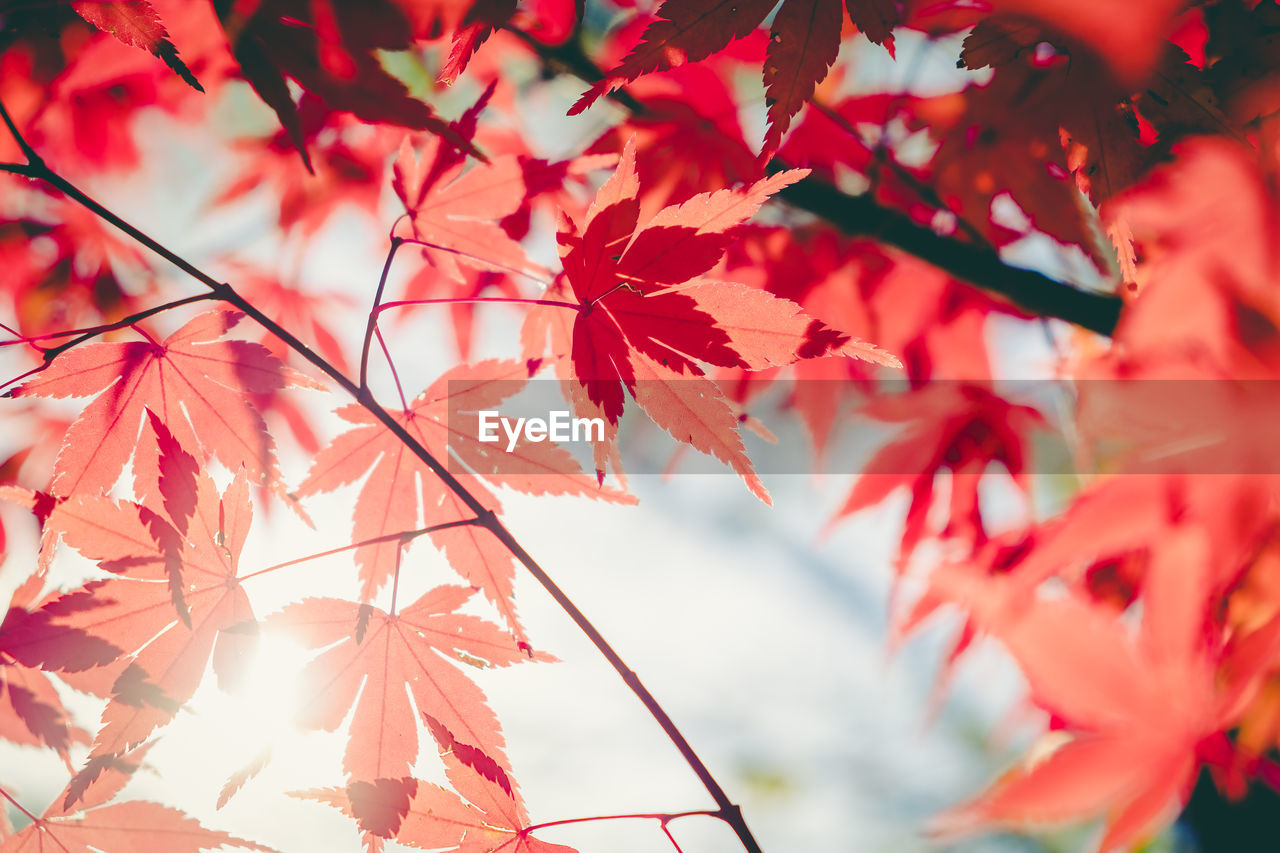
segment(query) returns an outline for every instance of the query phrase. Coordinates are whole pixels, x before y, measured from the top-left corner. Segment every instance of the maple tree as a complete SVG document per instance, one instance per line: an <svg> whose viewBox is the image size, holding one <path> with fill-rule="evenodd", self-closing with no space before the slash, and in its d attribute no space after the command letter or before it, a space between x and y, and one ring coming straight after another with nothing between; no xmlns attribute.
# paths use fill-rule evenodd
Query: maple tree
<svg viewBox="0 0 1280 853"><path fill-rule="evenodd" d="M891 428L854 479L831 524L898 500L907 506L893 559L892 638L900 642L945 613L952 633L942 684L981 637L1002 646L1023 675L1043 730L1023 761L922 828L938 836L1094 822L1096 850L1136 850L1181 818L1205 851L1256 844L1248 809L1280 786L1280 489L1271 433L1280 360L1277 242L1280 219L1280 5L1265 0L920 2L894 0L0 0L0 358L5 428L0 433L0 581L11 595L0 629L0 739L57 756L66 786L43 810L0 769L0 851L271 849L124 790L204 683L242 691L263 634L287 635L304 651L293 727L340 736L341 766L294 798L352 820L366 848L570 853L537 833L571 823L641 820L679 852L673 821L720 820L748 853L762 850L738 805L652 694L505 523L502 492L629 504L627 430L638 418L731 470L760 501L772 500L743 435L777 412L804 425L816 471L869 419ZM517 574L526 573L564 610L653 717L715 805L710 809L546 819L527 808L500 721L474 673L554 660L515 606ZM226 163L196 220L268 210L276 261L250 251L182 252L117 213L153 158L158 124L204 140L192 153L161 133L168 156L195 175L212 149ZM482 438L483 419L536 386L552 386L577 421L600 425L589 452L577 455L527 430L506 444ZM305 522L328 494L351 498L341 544L262 567L243 556L251 526L279 514ZM380 235L381 273L342 292L322 292L290 256L373 223ZM456 357L419 391L401 380L408 323L445 312ZM300 594L265 613L252 580L340 558L348 595ZM1005 382L1026 329L1048 340L1032 371L1059 406ZM475 357L496 310L519 311L497 357ZM246 792L270 760L269 750L223 783L217 807ZM1009 486L1017 513L988 497L994 482Z"/></svg>

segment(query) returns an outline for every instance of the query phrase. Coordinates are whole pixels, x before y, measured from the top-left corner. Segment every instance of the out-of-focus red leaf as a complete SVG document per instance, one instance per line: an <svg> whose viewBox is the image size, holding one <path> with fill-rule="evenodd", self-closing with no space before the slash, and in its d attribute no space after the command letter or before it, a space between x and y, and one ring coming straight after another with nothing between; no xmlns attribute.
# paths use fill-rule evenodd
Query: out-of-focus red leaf
<svg viewBox="0 0 1280 853"><path fill-rule="evenodd" d="M190 70L181 59L156 11L147 0L73 0L72 7L79 15L98 29L111 35L125 44L150 52L159 58L192 87L200 92L204 91Z"/></svg>

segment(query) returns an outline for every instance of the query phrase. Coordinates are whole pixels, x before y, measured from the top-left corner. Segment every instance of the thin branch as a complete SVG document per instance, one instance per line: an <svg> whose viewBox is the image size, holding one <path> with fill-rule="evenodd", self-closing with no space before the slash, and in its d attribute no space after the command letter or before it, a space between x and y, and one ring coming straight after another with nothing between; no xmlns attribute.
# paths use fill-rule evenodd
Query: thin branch
<svg viewBox="0 0 1280 853"><path fill-rule="evenodd" d="M554 599L602 654L655 719L717 804L719 817L732 827L748 853L763 853L746 824L739 807L731 802L724 791L662 706L643 684L635 672L630 669L585 615L547 574L493 514L489 513L487 518L481 517L481 524L490 530ZM464 501L475 500L468 495L459 494Z"/></svg>
<svg viewBox="0 0 1280 853"><path fill-rule="evenodd" d="M175 300L140 311L114 322L84 329L53 333L26 338L24 342L33 343L38 340L73 335L77 336L54 347L40 348L45 362L50 362L60 354L84 342L107 332L127 327L133 327L141 334L149 338L144 331L135 327L138 322L151 316L182 306L216 298L213 293L206 293Z"/></svg>
<svg viewBox="0 0 1280 853"><path fill-rule="evenodd" d="M390 240L390 245L376 290L371 309L369 313L361 349L361 355L359 375L359 388L367 388L367 373L370 348L380 312L380 305L389 273L396 253L404 241L400 238L392 236Z"/></svg>
<svg viewBox="0 0 1280 853"><path fill-rule="evenodd" d="M815 97L808 102L812 108L816 109L844 131L865 150L874 157L878 166L887 167L894 176L912 189L929 206L942 210L947 208L932 186L921 180L892 156L892 152L883 144L883 135L886 127L881 126L882 140L874 146L868 143L856 127L835 109ZM977 228L962 217L956 217L958 226L972 242L990 248L990 244Z"/></svg>
<svg viewBox="0 0 1280 853"><path fill-rule="evenodd" d="M20 132L11 116L1 101L0 104L0 116L11 135L27 159L29 164L44 169L43 161Z"/></svg>

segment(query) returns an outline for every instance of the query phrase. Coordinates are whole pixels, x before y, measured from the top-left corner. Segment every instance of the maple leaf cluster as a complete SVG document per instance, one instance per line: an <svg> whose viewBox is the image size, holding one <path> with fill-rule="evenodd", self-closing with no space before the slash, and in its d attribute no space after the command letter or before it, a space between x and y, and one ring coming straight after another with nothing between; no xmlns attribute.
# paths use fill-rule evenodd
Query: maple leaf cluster
<svg viewBox="0 0 1280 853"><path fill-rule="evenodd" d="M1280 133L1274 2L1095 1L677 0L650 2L467 0L1 1L0 351L5 427L0 433L0 578L13 593L0 628L0 738L58 756L70 780L43 814L27 811L0 770L0 792L28 821L16 829L0 819L0 851L109 849L126 827L137 849L268 848L201 825L168 805L129 799L124 787L207 679L236 690L264 630L284 632L312 655L300 674L299 729L343 733L342 766L297 797L337 808L375 851L388 843L471 853L569 851L536 837L499 720L470 672L550 660L518 616L516 574L525 568L577 612L503 525L503 491L633 504L622 459L629 414L729 468L765 503L771 499L742 436L776 408L804 424L817 470L867 418L887 427L831 523L903 499L892 632L899 641L945 612L955 634L946 674L982 636L998 641L1020 668L1046 731L1033 756L933 823L942 835L1096 819L1100 850L1133 849L1175 819L1203 774L1227 800L1279 782L1280 484L1271 434L1280 366L1280 304L1275 297ZM89 197L147 177L160 140L187 134L219 152L198 215L259 217L254 230L303 253L360 222L386 232L382 276L344 290L322 291L288 258L274 265L252 244L191 262ZM349 595L303 597L265 613L252 579L309 564L313 556L243 571L253 516L280 511L301 520L329 492L351 499L350 533L322 556L349 559ZM507 448L479 440L479 413L500 409L538 378L556 386L575 416L604 426L586 459L527 435ZM445 314L457 357L424 382L409 372L413 324ZM1000 381L1013 362L1029 360L1065 405L1021 397ZM68 688L97 698L100 720L78 720L63 701ZM1070 485L1045 486L1045 453L1070 457ZM1008 353L1028 329L1048 336L1052 352ZM758 848L734 806L716 802L748 852ZM501 357L476 358L491 329L506 322ZM253 783L258 764L227 779L219 804ZM597 643L644 702L643 689L602 640ZM989 498L997 480L1013 495L1014 516ZM868 85L862 71L892 64L896 78ZM302 451L306 470L291 470L282 448ZM441 771L450 788L419 777L425 764ZM421 595L404 592L408 576L430 578Z"/></svg>

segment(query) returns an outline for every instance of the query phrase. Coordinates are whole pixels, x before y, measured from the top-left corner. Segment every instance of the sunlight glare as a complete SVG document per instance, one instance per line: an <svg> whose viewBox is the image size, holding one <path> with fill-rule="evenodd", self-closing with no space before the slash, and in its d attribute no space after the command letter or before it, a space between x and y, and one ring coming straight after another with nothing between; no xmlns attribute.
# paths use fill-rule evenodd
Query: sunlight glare
<svg viewBox="0 0 1280 853"><path fill-rule="evenodd" d="M208 678L189 706L199 721L200 737L208 737L210 745L216 744L220 759L238 767L254 761L267 750L299 736L301 732L294 722L299 707L298 676L313 653L280 633L264 632L259 638L256 650L245 671L241 690L233 694L219 689L214 678Z"/></svg>

